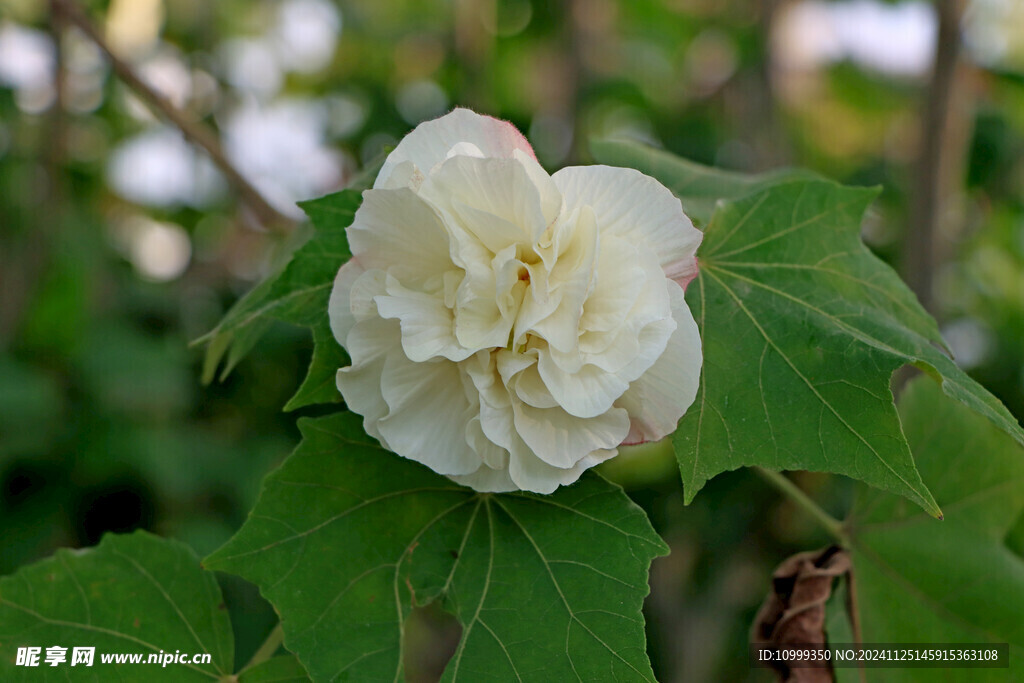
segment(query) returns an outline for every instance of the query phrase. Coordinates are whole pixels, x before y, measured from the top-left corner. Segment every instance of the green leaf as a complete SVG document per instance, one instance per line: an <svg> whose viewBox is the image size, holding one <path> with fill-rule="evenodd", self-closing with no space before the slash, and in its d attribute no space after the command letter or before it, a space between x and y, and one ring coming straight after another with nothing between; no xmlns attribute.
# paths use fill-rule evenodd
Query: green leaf
<svg viewBox="0 0 1024 683"><path fill-rule="evenodd" d="M348 356L335 339L329 325L326 310L322 322L312 327L314 347L310 366L302 385L284 407L284 411L292 411L311 404L336 403L342 400L336 384L337 369L351 364Z"/></svg>
<svg viewBox="0 0 1024 683"><path fill-rule="evenodd" d="M60 550L52 557L20 569L16 574L0 579L0 678L4 681L75 680L137 680L141 677L180 681L210 681L233 671L234 645L229 619L213 574L202 570L195 554L183 544L138 532L123 536L107 535L97 547L80 550ZM188 654L210 653L210 664L169 664L172 674L153 664L101 664L100 656L106 653L173 653L177 650ZM42 647L39 667L14 666L18 647ZM95 647L94 666L70 665L73 647ZM66 662L54 667L45 664L46 647L67 647Z"/></svg>
<svg viewBox="0 0 1024 683"><path fill-rule="evenodd" d="M666 152L635 142L613 140L598 140L591 143L591 152L599 163L610 165L634 168L659 180L679 198L687 215L699 225L707 224L718 201L724 199L735 199L787 180L820 178L814 172L800 169L782 169L755 175L749 175L701 165Z"/></svg>
<svg viewBox="0 0 1024 683"><path fill-rule="evenodd" d="M1019 663L1024 651L1024 560L1006 546L1005 537L1024 512L1024 450L980 417L947 398L926 378L919 378L908 385L900 400L900 414L923 476L934 482L933 489L947 514L944 522L935 521L898 498L865 488L848 520L853 556L857 606L865 642L1010 643L1013 680L1024 679ZM989 671L971 670L971 680L1007 680L1006 669ZM888 670L886 680L921 680L921 670Z"/></svg>
<svg viewBox="0 0 1024 683"><path fill-rule="evenodd" d="M203 377L209 381L226 353L227 360L220 378L225 377L265 332L272 320L313 327L321 324L326 317L328 300L334 278L342 264L351 256L345 232L361 202L361 194L353 190L345 190L300 204L315 226L314 235L293 252L286 264L244 296L231 308L217 327L196 342L209 342Z"/></svg>
<svg viewBox="0 0 1024 683"><path fill-rule="evenodd" d="M700 393L673 436L688 500L692 499L708 479L723 471L754 464L773 469L810 469L844 474L907 497L938 516L939 510L917 472L901 431L888 383L894 369L912 363L942 382L942 388L1024 444L1024 431L1001 403L959 369L946 354L936 324L894 272L866 249L859 237L861 218L876 191L838 186L792 170L752 177L707 168L633 143L597 143L593 152L600 162L629 164L657 178L677 194L688 211L696 207L699 218L709 202L719 202L698 254L702 275L688 288L687 299L701 329L704 357Z"/></svg>
<svg viewBox="0 0 1024 683"><path fill-rule="evenodd" d="M319 419L299 421L305 439L282 467L268 477L255 510L237 535L205 561L207 566L239 574L257 583L281 615L287 648L297 654L314 680L395 681L402 673L402 627L411 607L437 600L463 624L462 639L443 680L654 680L644 649L644 624L641 612L650 560L668 551L643 514L619 488L592 474L550 496L527 494L479 494L379 447L362 432L358 416L343 413Z"/></svg>

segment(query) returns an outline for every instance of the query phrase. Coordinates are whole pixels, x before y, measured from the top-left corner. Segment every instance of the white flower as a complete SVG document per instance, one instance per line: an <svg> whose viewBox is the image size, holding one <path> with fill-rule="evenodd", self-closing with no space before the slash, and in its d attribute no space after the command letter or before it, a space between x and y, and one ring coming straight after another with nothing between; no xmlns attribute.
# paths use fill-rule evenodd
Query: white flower
<svg viewBox="0 0 1024 683"><path fill-rule="evenodd" d="M634 170L602 166L568 167L550 176L539 166L526 139L511 124L458 108L446 116L420 124L390 154L347 231L353 258L338 271L330 301L330 327L353 361L337 373L338 386L349 408L363 416L365 430L388 448L480 491L526 490L547 493L577 480L584 470L616 455L618 445L659 439L671 432L695 398L702 358L699 333L683 296L683 286L697 274L695 252L702 235L682 212L680 202L660 183Z"/></svg>

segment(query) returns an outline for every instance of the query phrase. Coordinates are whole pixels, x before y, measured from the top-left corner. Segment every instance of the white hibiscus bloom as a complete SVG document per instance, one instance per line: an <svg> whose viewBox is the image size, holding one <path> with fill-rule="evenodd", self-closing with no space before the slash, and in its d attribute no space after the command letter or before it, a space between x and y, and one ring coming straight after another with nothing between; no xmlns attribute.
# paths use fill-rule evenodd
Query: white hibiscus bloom
<svg viewBox="0 0 1024 683"><path fill-rule="evenodd" d="M528 141L510 124L460 108L445 116L419 125L390 154L347 231L353 258L338 271L330 301L330 327L353 361L337 373L338 386L349 408L363 416L365 430L389 449L479 491L527 490L546 494L577 480L584 470L616 455L619 444L656 440L671 432L695 398L702 359L699 333L683 296L683 287L698 273L694 254L703 236L683 213L680 202L660 183L632 169L597 166L564 168L550 177L537 162Z"/></svg>

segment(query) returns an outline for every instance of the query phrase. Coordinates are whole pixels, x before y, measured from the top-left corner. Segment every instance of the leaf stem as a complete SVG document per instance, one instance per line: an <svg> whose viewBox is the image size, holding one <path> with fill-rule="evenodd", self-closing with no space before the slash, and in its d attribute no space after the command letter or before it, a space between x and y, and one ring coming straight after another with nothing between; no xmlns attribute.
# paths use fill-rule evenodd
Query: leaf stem
<svg viewBox="0 0 1024 683"><path fill-rule="evenodd" d="M842 523L824 510L811 498L782 473L755 466L753 470L766 481L778 490L817 522L824 529L844 545L848 546L849 542Z"/></svg>
<svg viewBox="0 0 1024 683"><path fill-rule="evenodd" d="M264 642L262 643L242 670L244 671L271 658L281 645L283 641L283 631L281 623L279 621L268 635Z"/></svg>

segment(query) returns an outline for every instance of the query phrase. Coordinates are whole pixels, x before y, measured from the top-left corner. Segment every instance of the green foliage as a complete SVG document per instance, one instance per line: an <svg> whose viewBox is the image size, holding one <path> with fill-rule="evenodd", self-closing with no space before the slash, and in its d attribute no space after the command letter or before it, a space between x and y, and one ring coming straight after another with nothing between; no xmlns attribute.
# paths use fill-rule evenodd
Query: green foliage
<svg viewBox="0 0 1024 683"><path fill-rule="evenodd" d="M51 558L22 568L13 575L0 580L0 676L4 681L75 680L108 680L111 675L123 680L206 681L228 675L233 670L234 645L230 622L214 575L201 569L198 558L186 545L141 532L125 536L108 535L97 547L79 551L61 550ZM105 653L174 653L180 651L187 654L210 653L210 664L108 664L101 663L100 656ZM269 660L240 678L251 683L281 679L267 674L287 673L291 680L306 680L293 656ZM18 647L42 647L39 667L14 666ZM73 647L95 647L93 666L71 665ZM46 647L67 647L66 662L52 667L44 662Z"/></svg>
<svg viewBox="0 0 1024 683"><path fill-rule="evenodd" d="M287 648L296 653L316 680L394 681L402 672L402 629L411 607L439 600L464 626L459 647L445 671L444 680L654 680L645 651L643 606L649 562L668 551L642 513L617 487L592 474L548 497L531 494L479 494L381 448L364 435L357 416L346 413L300 422L305 440L283 466L270 476L250 519L230 542L206 560L207 567L235 572L255 582L281 614Z"/></svg>
<svg viewBox="0 0 1024 683"><path fill-rule="evenodd" d="M361 202L361 194L353 190L342 191L300 204L313 223L316 233L296 249L279 269L238 301L215 328L197 341L209 343L204 369L204 379L209 382L226 353L227 359L221 374L221 379L248 353L274 320L316 328L324 323L331 286L338 269L350 256L345 231ZM313 376L311 386L304 385L296 407L316 393L317 376ZM337 356L338 350L321 351L313 362Z"/></svg>
<svg viewBox="0 0 1024 683"><path fill-rule="evenodd" d="M901 395L900 412L909 442L916 453L922 474L931 482L936 496L947 514L944 522L936 522L899 498L865 488L847 521L853 556L857 606L865 642L1010 643L1012 662L1019 662L1024 650L1024 560L1005 545L1006 535L1024 513L1024 453L1018 445L978 416L946 398L927 378L918 378ZM971 670L971 680L1021 680L1022 673L1003 670ZM888 670L885 680L922 680L922 670Z"/></svg>
<svg viewBox="0 0 1024 683"><path fill-rule="evenodd" d="M719 203L698 253L701 275L688 289L687 298L702 333L704 363L697 401L681 421L674 439L688 501L713 475L742 466L757 465L777 470L802 469L840 473L910 498L934 516L941 512L919 476L899 424L889 385L893 371L905 364L918 365L941 380L943 389L1024 443L1024 432L1001 403L965 374L938 347L943 344L936 325L895 273L864 246L860 239L860 221L876 191L809 179L770 184L744 197ZM684 196L689 187L730 196L741 191L742 181L713 170L703 175L695 164L666 162L664 154L644 156L640 151L630 159Z"/></svg>

